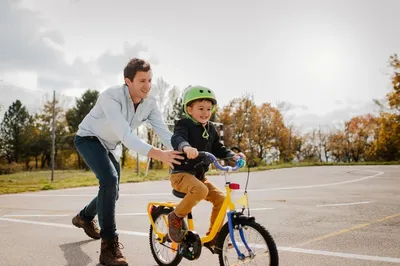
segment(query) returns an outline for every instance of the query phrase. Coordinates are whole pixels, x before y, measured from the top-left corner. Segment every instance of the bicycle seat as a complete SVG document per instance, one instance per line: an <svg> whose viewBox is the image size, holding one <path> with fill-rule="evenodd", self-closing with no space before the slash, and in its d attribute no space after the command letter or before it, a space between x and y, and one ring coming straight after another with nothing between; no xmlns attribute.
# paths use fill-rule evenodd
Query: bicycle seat
<svg viewBox="0 0 400 266"><path fill-rule="evenodd" d="M186 194L187 193L180 192L174 189L173 188L172 193L173 195L179 198L184 198Z"/></svg>

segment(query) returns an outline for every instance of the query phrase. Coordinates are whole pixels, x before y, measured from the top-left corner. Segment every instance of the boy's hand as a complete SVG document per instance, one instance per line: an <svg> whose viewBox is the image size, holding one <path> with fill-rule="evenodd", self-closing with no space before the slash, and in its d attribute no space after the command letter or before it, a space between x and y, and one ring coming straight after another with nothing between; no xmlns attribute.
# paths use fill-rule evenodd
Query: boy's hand
<svg viewBox="0 0 400 266"><path fill-rule="evenodd" d="M245 160L246 160L246 156L241 152L239 153L237 153L233 158L234 161L236 161L240 159L241 158Z"/></svg>
<svg viewBox="0 0 400 266"><path fill-rule="evenodd" d="M197 149L189 146L185 146L183 149L183 152L185 152L187 156L188 159L195 159L198 155L199 154Z"/></svg>
<svg viewBox="0 0 400 266"><path fill-rule="evenodd" d="M241 152L239 153L238 153L233 157L233 161L236 162L241 159L242 159L244 160L240 162L239 167L240 168L244 167L245 165L246 156Z"/></svg>

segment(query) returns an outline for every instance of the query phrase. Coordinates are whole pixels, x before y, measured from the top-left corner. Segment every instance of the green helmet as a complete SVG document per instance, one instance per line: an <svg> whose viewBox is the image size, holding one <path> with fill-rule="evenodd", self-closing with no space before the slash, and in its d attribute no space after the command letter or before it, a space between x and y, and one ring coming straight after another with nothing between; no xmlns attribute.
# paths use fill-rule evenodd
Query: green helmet
<svg viewBox="0 0 400 266"><path fill-rule="evenodd" d="M195 100L202 99L210 99L213 104L212 112L216 111L216 107L217 101L214 92L210 89L205 87L199 86L191 86L185 90L183 96L183 101L184 111L186 115L188 115L187 110L187 105L193 101Z"/></svg>

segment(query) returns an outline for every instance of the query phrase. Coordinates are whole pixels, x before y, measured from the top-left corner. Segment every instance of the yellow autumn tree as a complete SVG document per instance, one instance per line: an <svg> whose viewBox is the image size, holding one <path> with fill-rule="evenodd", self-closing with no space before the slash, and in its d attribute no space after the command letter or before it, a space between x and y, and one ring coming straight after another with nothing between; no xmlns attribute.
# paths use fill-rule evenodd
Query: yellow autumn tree
<svg viewBox="0 0 400 266"><path fill-rule="evenodd" d="M328 136L327 142L327 146L329 150L331 157L331 159L335 162L345 162L349 161L349 153L348 142L346 138L345 132L341 130L338 130L338 131L330 133Z"/></svg>
<svg viewBox="0 0 400 266"><path fill-rule="evenodd" d="M353 117L351 120L345 123L345 131L346 139L348 143L349 153L351 160L357 162L361 160L366 161L373 160L375 153L374 151L376 143L377 138L377 134L379 127L379 119L378 119L370 114L365 115Z"/></svg>
<svg viewBox="0 0 400 266"><path fill-rule="evenodd" d="M283 118L280 112L277 108L272 107L270 103L264 103L260 106L255 108L252 119L253 127L250 134L251 139L255 150L257 161L260 162L268 156L271 151L271 149L275 149L281 153L287 145L284 145L289 138L286 127L283 122Z"/></svg>
<svg viewBox="0 0 400 266"><path fill-rule="evenodd" d="M388 93L387 97L389 102L389 106L397 111L398 115L400 111L400 61L398 58L397 54L393 54L395 55L390 56L390 65L393 69L392 82L393 87L393 91L389 93Z"/></svg>
<svg viewBox="0 0 400 266"><path fill-rule="evenodd" d="M226 146L231 147L236 146L240 148L243 152L248 153L245 155L250 156L251 148L250 144L252 140L249 137L249 132L257 125L253 125L252 120L254 116L256 111L256 107L253 101L249 95L245 95L240 98L236 98L232 100L225 106L222 109L217 115L219 122L223 123L224 127L224 142Z"/></svg>
<svg viewBox="0 0 400 266"><path fill-rule="evenodd" d="M393 70L392 81L393 90L387 94L387 98L389 105L390 111L382 111L379 120L380 124L378 133L378 137L376 145L376 156L382 160L391 161L400 160L400 61L396 53L395 55L390 56L389 63Z"/></svg>
<svg viewBox="0 0 400 266"><path fill-rule="evenodd" d="M386 161L394 161L400 159L400 125L399 116L395 114L387 113L382 113L380 119L379 117L380 124L376 146L376 154L379 159Z"/></svg>

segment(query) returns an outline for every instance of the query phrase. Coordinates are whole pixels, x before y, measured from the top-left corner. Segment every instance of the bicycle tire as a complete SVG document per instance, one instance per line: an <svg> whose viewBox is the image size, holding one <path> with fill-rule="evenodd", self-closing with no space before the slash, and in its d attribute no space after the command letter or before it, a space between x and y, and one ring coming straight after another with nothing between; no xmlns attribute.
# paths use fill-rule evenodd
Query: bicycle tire
<svg viewBox="0 0 400 266"><path fill-rule="evenodd" d="M279 266L279 257L277 248L274 240L270 233L261 225L255 221L248 220L244 220L239 223L243 226L251 227L260 234L265 241L267 245L269 252L270 261L269 266ZM229 231L228 223L226 223L221 230L217 241L218 253L220 266L225 266L224 254L223 247L226 237L230 238ZM251 262L250 260L250 265L252 265Z"/></svg>
<svg viewBox="0 0 400 266"><path fill-rule="evenodd" d="M163 262L158 256L158 253L157 253L153 244L153 229L152 225L150 225L149 236L149 242L152 255L158 265L163 266L176 266L181 262L183 257L181 255L180 256L178 251L175 252L176 256L175 257L171 262L167 263ZM153 211L152 216L154 223L160 217L164 215L168 215L174 209L168 208L158 208Z"/></svg>

